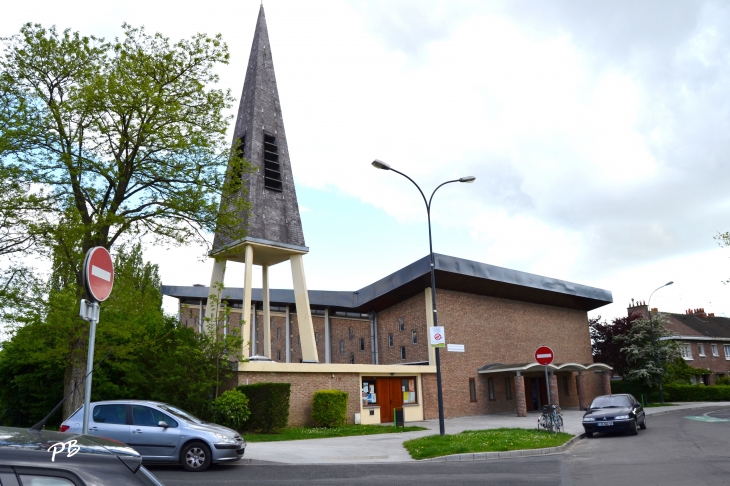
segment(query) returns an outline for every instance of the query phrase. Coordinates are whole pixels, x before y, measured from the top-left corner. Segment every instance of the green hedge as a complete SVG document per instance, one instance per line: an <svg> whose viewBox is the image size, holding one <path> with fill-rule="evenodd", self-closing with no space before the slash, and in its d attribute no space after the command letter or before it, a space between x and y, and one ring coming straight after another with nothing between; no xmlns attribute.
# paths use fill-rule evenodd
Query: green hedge
<svg viewBox="0 0 730 486"><path fill-rule="evenodd" d="M713 386L695 385L682 385L668 384L664 388L665 401L679 402L690 401L730 401L730 386L724 385Z"/></svg>
<svg viewBox="0 0 730 486"><path fill-rule="evenodd" d="M249 385L242 385L236 388L247 396L249 403L250 416L243 428L252 431L260 431L264 433L270 433L287 426L289 417L291 383L258 383Z"/></svg>
<svg viewBox="0 0 730 486"><path fill-rule="evenodd" d="M237 390L227 390L212 403L212 410L215 422L238 431L243 427L250 415L250 411L248 405L248 400L245 394Z"/></svg>
<svg viewBox="0 0 730 486"><path fill-rule="evenodd" d="M707 386L703 385L690 385L670 383L663 386L664 396L665 402L706 401L730 401L730 386L724 385ZM616 394L623 393L631 393L637 400L641 400L640 395L644 394L648 395L649 403L659 403L660 397L658 388L647 389L639 384L622 380L611 381L612 393Z"/></svg>
<svg viewBox="0 0 730 486"><path fill-rule="evenodd" d="M319 425L325 427L336 427L344 425L346 421L348 398L348 393L340 390L321 390L315 392L313 397L312 416L313 420Z"/></svg>

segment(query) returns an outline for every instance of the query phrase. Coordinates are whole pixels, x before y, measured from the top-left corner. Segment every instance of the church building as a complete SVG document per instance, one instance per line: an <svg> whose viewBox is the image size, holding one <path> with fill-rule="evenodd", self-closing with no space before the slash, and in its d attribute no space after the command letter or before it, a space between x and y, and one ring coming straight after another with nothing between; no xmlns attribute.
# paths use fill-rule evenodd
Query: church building
<svg viewBox="0 0 730 486"><path fill-rule="evenodd" d="M258 171L240 176L252 209L240 218L246 236L235 241L217 234L210 255L215 261L209 287L162 285L163 294L179 299L180 322L201 332L240 332L244 343L233 385L262 382L291 382L290 426L310 423L312 394L319 389L340 389L349 393L348 423L392 423L394 409L402 408L407 422L438 417L435 351L429 344L429 328L433 326L430 262L428 255L357 291L308 290L303 257L308 253L300 217L263 6L258 17L233 137L235 146ZM522 417L551 400L562 407L586 407L595 396L610 392L610 366L593 362L587 312L612 302L610 291L444 255L434 255L439 324L444 327L447 347L440 349L444 410L446 418L493 413L512 412ZM268 267L288 262L291 266L294 289L269 289ZM226 261L245 263L244 287L225 287ZM546 381L545 368L536 362L535 350L542 345L551 347L555 356ZM253 266L261 267L264 288L251 288Z"/></svg>

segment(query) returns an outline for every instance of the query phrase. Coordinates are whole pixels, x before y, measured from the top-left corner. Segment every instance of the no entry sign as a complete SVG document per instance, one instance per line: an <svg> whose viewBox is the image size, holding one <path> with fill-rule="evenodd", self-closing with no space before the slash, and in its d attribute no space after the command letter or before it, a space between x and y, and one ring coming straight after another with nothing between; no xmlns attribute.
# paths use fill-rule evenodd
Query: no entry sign
<svg viewBox="0 0 730 486"><path fill-rule="evenodd" d="M546 346L541 346L536 350L535 355L535 360L541 365L546 366L552 363L554 356L552 349Z"/></svg>
<svg viewBox="0 0 730 486"><path fill-rule="evenodd" d="M96 247L89 250L86 256L84 268L84 278L87 292L92 300L97 302L101 302L107 299L113 287L114 275L114 271L112 259L108 251L102 247Z"/></svg>

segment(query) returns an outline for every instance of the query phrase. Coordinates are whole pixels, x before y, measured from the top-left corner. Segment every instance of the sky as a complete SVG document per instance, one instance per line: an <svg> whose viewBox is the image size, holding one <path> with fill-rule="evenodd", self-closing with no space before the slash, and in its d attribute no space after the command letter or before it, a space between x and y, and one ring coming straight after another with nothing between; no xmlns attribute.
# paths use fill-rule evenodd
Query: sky
<svg viewBox="0 0 730 486"><path fill-rule="evenodd" d="M730 29L730 3L709 1L434 1L430 0L304 1L267 0L264 5L306 243L310 250L304 261L309 289L357 290L428 254L426 209L415 187L397 174L374 169L369 163L376 157L414 178L427 194L443 181L469 175L477 176L474 184L451 184L438 190L432 209L434 251L455 256L611 290L615 302L590 313L608 318L624 316L631 299L648 300L652 291L670 280L675 283L653 295L652 306L671 313L699 307L730 317L730 248L720 248L713 236L730 229ZM34 0L6 5L0 18L0 36L14 35L26 21L111 38L120 35L123 21L179 40L198 33L221 34L231 50L230 64L219 67L220 85L240 97L260 1L126 1ZM169 248L148 244L144 256L159 265L163 283L179 285L209 284L212 264L200 246ZM273 288L291 288L290 267L285 263L270 269ZM244 266L230 262L225 285L242 287ZM165 309L175 311L175 300L166 298ZM260 285L260 270L255 271L253 284Z"/></svg>

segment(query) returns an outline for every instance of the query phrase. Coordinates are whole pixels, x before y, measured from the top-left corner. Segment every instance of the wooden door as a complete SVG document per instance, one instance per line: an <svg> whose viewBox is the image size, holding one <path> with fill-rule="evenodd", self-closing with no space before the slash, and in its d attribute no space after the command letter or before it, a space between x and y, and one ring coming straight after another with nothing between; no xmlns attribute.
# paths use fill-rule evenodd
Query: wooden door
<svg viewBox="0 0 730 486"><path fill-rule="evenodd" d="M394 412L394 408L401 408L403 405L402 378L377 378L378 395L377 399L380 406L380 413L381 423L388 423L393 422Z"/></svg>

